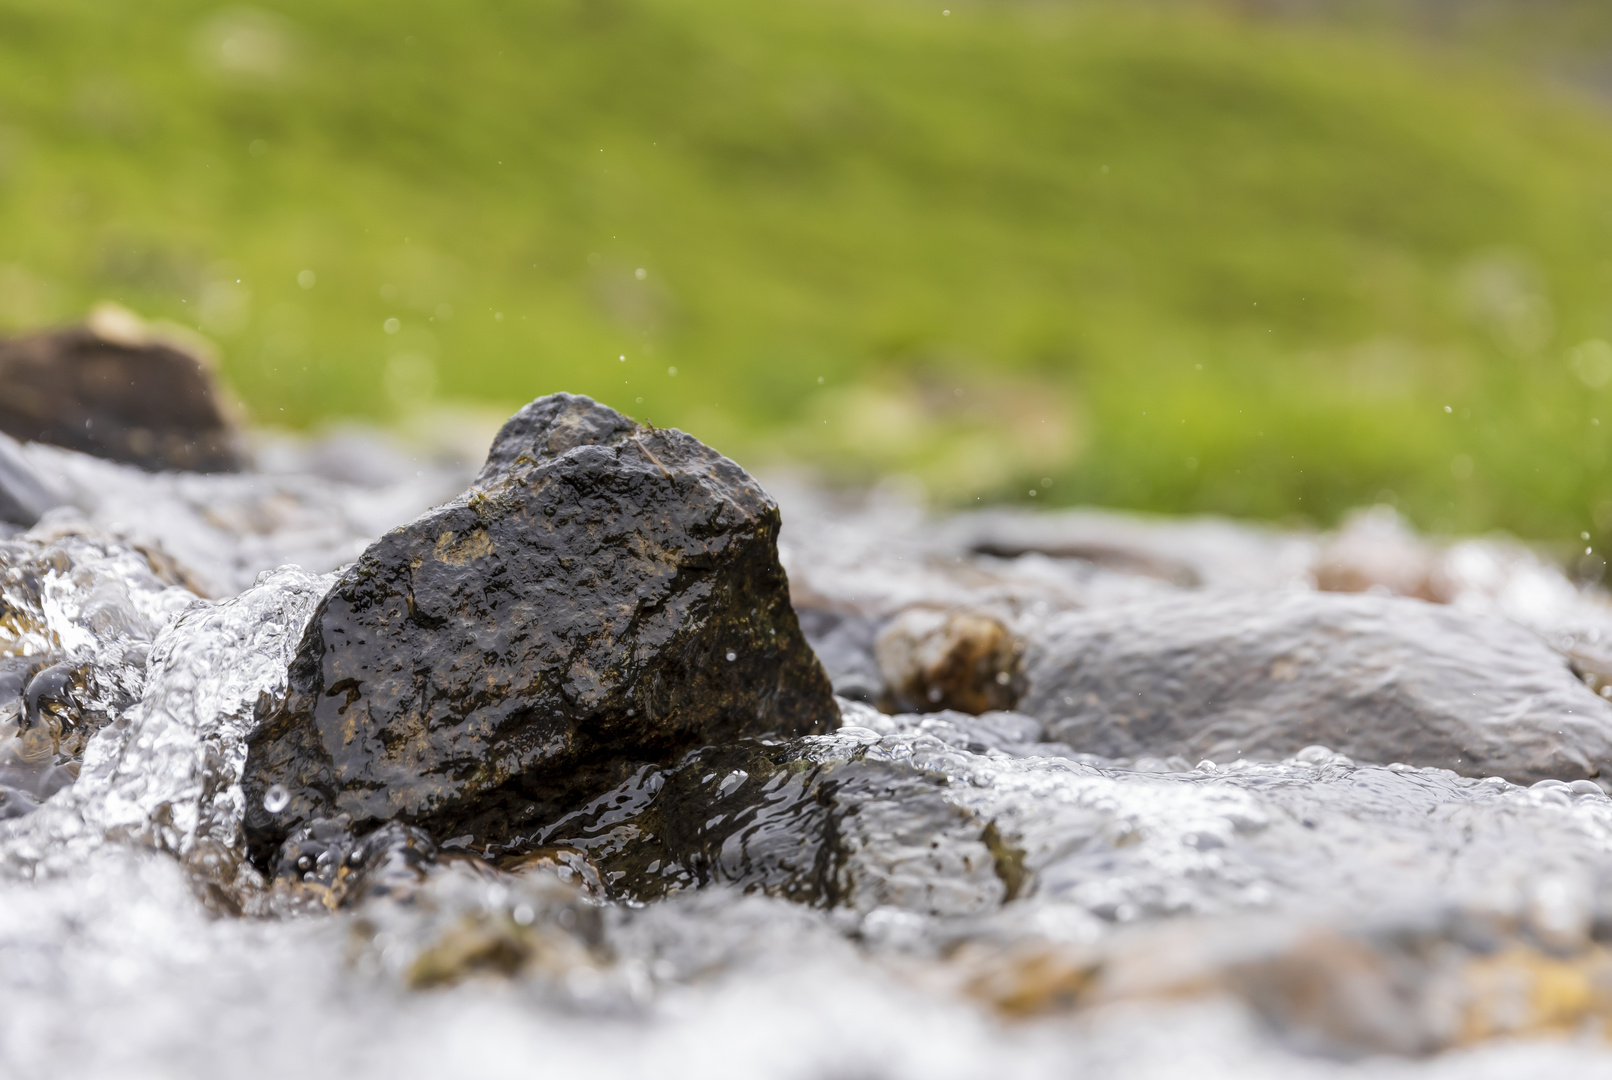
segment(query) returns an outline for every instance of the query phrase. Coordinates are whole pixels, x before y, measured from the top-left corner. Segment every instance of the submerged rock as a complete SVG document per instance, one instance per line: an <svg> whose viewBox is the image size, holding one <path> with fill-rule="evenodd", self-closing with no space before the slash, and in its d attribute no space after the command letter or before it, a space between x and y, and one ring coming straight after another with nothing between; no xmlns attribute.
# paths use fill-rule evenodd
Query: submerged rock
<svg viewBox="0 0 1612 1080"><path fill-rule="evenodd" d="M1567 943L1543 939L1536 925L1495 912L1458 907L1419 914L1332 921L1266 915L1180 921L1132 928L1096 945L1074 946L1030 939L995 949L968 942L951 958L969 993L1013 1018L1222 995L1242 1000L1273 1034L1298 1051L1348 1059L1374 1054L1424 1055L1491 1038L1584 1035L1612 1031L1612 949L1586 938Z"/></svg>
<svg viewBox="0 0 1612 1080"><path fill-rule="evenodd" d="M907 754L869 753L871 732L766 744L748 740L694 751L671 767L645 766L622 784L525 839L525 846L553 857L575 854L594 867L608 897L646 902L692 888L723 884L811 905L866 912L883 907L934 916L978 915L996 909L1023 881L990 821L948 798L946 772Z"/></svg>
<svg viewBox="0 0 1612 1080"><path fill-rule="evenodd" d="M589 399L560 393L522 409L499 433L477 482L461 497L384 536L345 572L318 607L289 670L289 691L250 740L245 776L248 839L256 862L265 867L295 830L344 813L360 833L392 819L419 826L445 845L508 851L510 842L626 778L641 764L667 761L695 747L772 734L791 736L826 730L839 718L826 675L800 633L776 550L777 505L741 468L682 432L644 427Z"/></svg>
<svg viewBox="0 0 1612 1080"><path fill-rule="evenodd" d="M1036 639L1025 662L1029 689L1020 709L1044 720L1050 737L1084 752L1119 758L1179 754L1191 760L1277 759L1318 744L1361 760L1446 768L1468 776L1500 776L1516 782L1597 777L1612 754L1612 707L1575 677L1566 660L1530 632L1500 619L1395 597L1287 593L1222 596L1185 595L1057 616Z"/></svg>
<svg viewBox="0 0 1612 1080"><path fill-rule="evenodd" d="M237 434L209 365L196 354L149 335L139 321L124 311L102 310L85 326L0 343L0 430L20 440L48 443L152 470L172 469L203 472L237 471L243 465Z"/></svg>

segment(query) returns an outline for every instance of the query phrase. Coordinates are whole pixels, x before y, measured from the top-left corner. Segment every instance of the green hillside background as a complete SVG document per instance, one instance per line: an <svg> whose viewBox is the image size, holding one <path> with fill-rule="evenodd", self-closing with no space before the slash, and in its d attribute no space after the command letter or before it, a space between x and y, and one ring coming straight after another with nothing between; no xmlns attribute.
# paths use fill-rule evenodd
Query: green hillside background
<svg viewBox="0 0 1612 1080"><path fill-rule="evenodd" d="M552 389L582 391L656 424L683 427L751 466L797 461L849 482L898 471L920 477L937 501L1079 502L1329 523L1354 505L1389 500L1422 527L1565 541L1612 532L1612 111L1606 101L1612 16L1589 4L1138 4L873 0L546 0L531 2L289 0L245 8L175 1L0 0L0 330L72 320L103 298L197 329L216 342L226 375L258 424L306 427L352 415L406 427L443 402L505 411Z"/></svg>

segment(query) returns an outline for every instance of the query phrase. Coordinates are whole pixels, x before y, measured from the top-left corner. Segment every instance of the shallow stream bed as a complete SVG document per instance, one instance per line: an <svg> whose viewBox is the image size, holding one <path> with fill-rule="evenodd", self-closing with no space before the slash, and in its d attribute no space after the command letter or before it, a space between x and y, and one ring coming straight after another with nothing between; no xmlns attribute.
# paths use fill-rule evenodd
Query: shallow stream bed
<svg viewBox="0 0 1612 1080"><path fill-rule="evenodd" d="M361 480L331 475L329 446L278 444L272 471L221 476L155 475L39 445L20 451L63 505L0 541L0 1075L51 1076L644 1076L826 1078L1073 1077L1478 1077L1612 1072L1612 807L1599 766L1612 715L1612 605L1524 547L1500 539L1426 541L1378 508L1335 534L1300 534L1213 520L1157 521L1096 512L929 515L893 490L832 496L784 475L763 480L784 507L783 555L800 620L841 695L838 732L712 748L633 775L508 858L447 843L430 852L397 838L324 865L312 846L306 882L265 881L244 858L242 774L250 732L286 687L286 665L331 575L382 531L462 489L478 463L425 459L349 434L343 446L369 463Z"/></svg>

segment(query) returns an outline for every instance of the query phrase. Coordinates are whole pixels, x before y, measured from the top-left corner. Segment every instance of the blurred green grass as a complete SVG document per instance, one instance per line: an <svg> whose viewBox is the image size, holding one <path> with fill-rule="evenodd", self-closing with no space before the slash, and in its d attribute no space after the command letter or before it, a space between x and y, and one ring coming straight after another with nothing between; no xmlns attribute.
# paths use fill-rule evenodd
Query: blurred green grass
<svg viewBox="0 0 1612 1080"><path fill-rule="evenodd" d="M478 401L503 410L555 388L586 392L656 424L682 426L750 465L794 459L852 479L894 469L919 475L941 499L1028 499L1329 522L1349 507L1386 498L1425 527L1564 538L1612 532L1612 345L1612 119L1603 105L1462 48L1428 48L1391 33L1238 17L1190 5L922 5L902 0L548 0L529 2L294 0L248 9L166 0L123 6L79 0L0 0L0 325L12 329L75 317L102 297L201 329L219 343L227 375L259 423L304 425L351 414L404 422L431 401Z"/></svg>

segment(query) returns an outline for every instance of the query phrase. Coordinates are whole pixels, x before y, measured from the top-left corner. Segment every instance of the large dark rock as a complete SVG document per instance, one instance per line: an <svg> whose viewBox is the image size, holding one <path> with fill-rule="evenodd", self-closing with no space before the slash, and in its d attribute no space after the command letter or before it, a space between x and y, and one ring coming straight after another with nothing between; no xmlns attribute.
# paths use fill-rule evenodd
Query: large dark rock
<svg viewBox="0 0 1612 1080"><path fill-rule="evenodd" d="M203 472L235 471L243 465L236 434L208 364L192 353L144 334L137 320L125 315L103 316L92 325L0 342L0 430L20 440L43 442L156 471L170 469Z"/></svg>
<svg viewBox="0 0 1612 1080"><path fill-rule="evenodd" d="M1028 691L1018 708L1043 720L1049 736L1082 752L1121 758L1180 755L1190 760L1281 759L1316 743L1363 761L1447 768L1469 776L1498 775L1515 782L1595 778L1612 759L1612 706L1581 683L1563 659L1530 632L1502 620L1412 599L1298 592L1228 596L1184 594L1055 617L1035 638L1026 660Z"/></svg>
<svg viewBox="0 0 1612 1080"><path fill-rule="evenodd" d="M289 691L251 738L244 780L249 844L258 863L267 866L290 834L318 819L346 815L357 832L392 819L424 828L439 840L496 854L519 849L524 837L651 762L665 762L694 748L755 736L808 734L830 729L839 717L827 677L800 633L775 545L781 518L774 502L741 468L682 432L644 427L586 398L560 394L537 400L502 429L476 482L463 496L388 534L364 553L319 605L289 672Z"/></svg>

